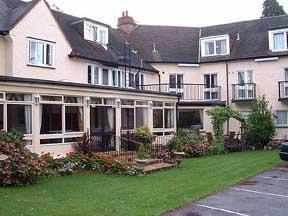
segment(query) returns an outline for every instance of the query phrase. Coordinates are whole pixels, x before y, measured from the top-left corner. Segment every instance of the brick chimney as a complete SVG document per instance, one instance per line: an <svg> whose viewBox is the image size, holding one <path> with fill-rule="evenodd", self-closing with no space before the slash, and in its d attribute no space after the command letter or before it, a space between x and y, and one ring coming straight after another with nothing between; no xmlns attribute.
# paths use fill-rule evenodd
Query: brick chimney
<svg viewBox="0 0 288 216"><path fill-rule="evenodd" d="M126 12L122 12L122 17L118 18L118 29L119 29L128 34L129 34L134 31L134 30L136 26L136 24L133 18L128 15L128 11L124 11Z"/></svg>

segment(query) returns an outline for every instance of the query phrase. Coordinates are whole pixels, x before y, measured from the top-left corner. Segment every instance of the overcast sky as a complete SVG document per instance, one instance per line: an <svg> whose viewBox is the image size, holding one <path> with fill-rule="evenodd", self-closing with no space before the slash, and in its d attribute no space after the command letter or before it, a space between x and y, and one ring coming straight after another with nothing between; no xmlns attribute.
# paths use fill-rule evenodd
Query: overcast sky
<svg viewBox="0 0 288 216"><path fill-rule="evenodd" d="M212 25L259 18L261 16L263 0L103 0L50 0L66 13L81 17L88 17L110 25L114 27L117 25L117 18L121 16L121 12L125 10L129 10L129 15L133 16L138 24L164 25L191 26L203 26ZM288 11L288 0L278 0L279 3L284 6L287 13Z"/></svg>

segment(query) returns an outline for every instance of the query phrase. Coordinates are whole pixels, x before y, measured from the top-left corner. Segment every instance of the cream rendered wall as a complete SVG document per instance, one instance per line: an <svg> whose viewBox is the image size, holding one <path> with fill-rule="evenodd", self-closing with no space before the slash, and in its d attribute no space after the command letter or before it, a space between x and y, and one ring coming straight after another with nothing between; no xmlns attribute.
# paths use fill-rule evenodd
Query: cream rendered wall
<svg viewBox="0 0 288 216"><path fill-rule="evenodd" d="M6 47L5 38L1 36L0 37L0 75L5 75L6 65Z"/></svg>
<svg viewBox="0 0 288 216"><path fill-rule="evenodd" d="M71 52L71 48L65 37L44 1L40 1L10 32L10 36L13 43L13 52L12 63L13 67L11 68L13 76L31 78L32 78L78 82L87 82L87 64L83 61L71 60L67 55ZM28 45L27 38L29 37L56 42L56 57L55 61L56 67L55 69L27 66L28 52Z"/></svg>

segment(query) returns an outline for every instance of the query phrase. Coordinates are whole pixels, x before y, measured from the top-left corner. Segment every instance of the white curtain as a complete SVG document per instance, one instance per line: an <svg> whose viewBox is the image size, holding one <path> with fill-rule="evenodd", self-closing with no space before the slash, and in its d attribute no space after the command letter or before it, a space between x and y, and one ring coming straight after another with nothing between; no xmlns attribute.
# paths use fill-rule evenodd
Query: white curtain
<svg viewBox="0 0 288 216"><path fill-rule="evenodd" d="M277 113L277 124L280 125L286 125L288 124L287 120L288 120L287 116L287 112L285 111L280 111L278 112Z"/></svg>
<svg viewBox="0 0 288 216"><path fill-rule="evenodd" d="M26 105L25 108L25 122L26 132L24 133L31 134L32 132L32 110L30 105Z"/></svg>
<svg viewBox="0 0 288 216"><path fill-rule="evenodd" d="M144 125L148 125L148 108L144 108L143 111L143 123Z"/></svg>
<svg viewBox="0 0 288 216"><path fill-rule="evenodd" d="M107 108L107 113L108 119L109 129L114 129L114 112L113 108Z"/></svg>
<svg viewBox="0 0 288 216"><path fill-rule="evenodd" d="M42 122L43 109L43 105L40 105L39 108L39 124L40 128L39 129L41 134Z"/></svg>
<svg viewBox="0 0 288 216"><path fill-rule="evenodd" d="M277 33L273 35L274 50L281 50L285 49L285 40L284 33Z"/></svg>

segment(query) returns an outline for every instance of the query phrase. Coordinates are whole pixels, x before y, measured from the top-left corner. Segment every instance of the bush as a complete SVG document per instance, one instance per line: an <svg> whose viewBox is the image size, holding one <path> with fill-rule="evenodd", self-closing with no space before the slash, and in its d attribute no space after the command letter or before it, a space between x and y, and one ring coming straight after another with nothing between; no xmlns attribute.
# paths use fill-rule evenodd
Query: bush
<svg viewBox="0 0 288 216"><path fill-rule="evenodd" d="M186 157L197 157L207 155L212 153L213 147L211 143L209 143L205 137L196 133L194 133L188 130L179 130L176 135L168 144L168 148L172 151L179 151L180 148L182 150L181 151L185 152Z"/></svg>
<svg viewBox="0 0 288 216"><path fill-rule="evenodd" d="M18 131L14 129L12 129L11 132L6 132L0 131L0 141L7 142L16 142L20 143L19 142L24 144L25 143L24 139L24 135L23 133Z"/></svg>
<svg viewBox="0 0 288 216"><path fill-rule="evenodd" d="M31 152L26 148L24 146L22 141L8 142L0 141L0 154L8 156L8 159L1 161L0 166L0 185L5 186L16 185L20 186L21 185L26 185L34 183L45 171L46 167L46 163L42 160L35 154ZM11 135L7 134L7 138Z"/></svg>
<svg viewBox="0 0 288 216"><path fill-rule="evenodd" d="M82 154L90 155L92 152L91 146L91 142L92 142L90 134L87 132L85 132L82 137L77 140L77 141L73 146L74 150L79 153L84 153Z"/></svg>
<svg viewBox="0 0 288 216"><path fill-rule="evenodd" d="M141 144L138 149L137 154L137 159L138 159L142 160L147 159L147 154L144 144Z"/></svg>
<svg viewBox="0 0 288 216"><path fill-rule="evenodd" d="M144 127L138 128L135 132L135 137L137 142L142 143L145 145L149 145L153 143L155 141L156 137L150 130L147 126L142 126Z"/></svg>
<svg viewBox="0 0 288 216"><path fill-rule="evenodd" d="M276 130L274 120L273 114L270 107L270 110L269 107L269 103L270 102L266 101L265 96L261 96L263 97L257 99L257 100L252 106L252 111L248 118L247 124L247 128L249 140L250 142L249 144L256 147L257 148L262 148L268 144L273 138L275 135Z"/></svg>

